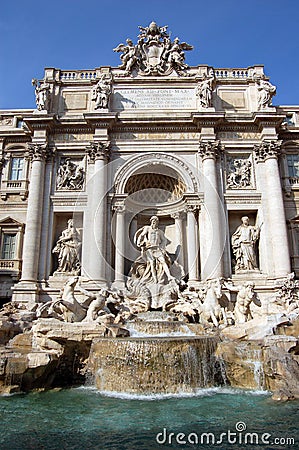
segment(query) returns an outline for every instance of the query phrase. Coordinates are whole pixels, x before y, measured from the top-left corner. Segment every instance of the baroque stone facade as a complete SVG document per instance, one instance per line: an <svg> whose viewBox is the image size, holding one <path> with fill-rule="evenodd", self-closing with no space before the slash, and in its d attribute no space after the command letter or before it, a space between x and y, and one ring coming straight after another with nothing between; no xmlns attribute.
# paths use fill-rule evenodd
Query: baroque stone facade
<svg viewBox="0 0 299 450"><path fill-rule="evenodd" d="M167 255L183 269L189 288L196 289L200 282L218 277L231 278L238 283L254 281L258 293L266 298L278 281L292 272L299 277L299 106L271 106L276 90L260 66L236 69L211 67L204 65L189 67L185 60L193 47L177 38L171 40L166 28L153 24L141 28L136 44L130 39L113 49L121 54L121 64L119 68L105 66L90 70L67 71L51 68L46 68L43 80L34 82L37 109L0 111L0 143L1 189L0 208L1 256L0 261L1 299L36 302L57 296L61 285L70 274L80 275L84 288L93 290L109 286L122 289L139 252L134 239L137 230L147 225L151 216L157 216L166 241Z"/></svg>

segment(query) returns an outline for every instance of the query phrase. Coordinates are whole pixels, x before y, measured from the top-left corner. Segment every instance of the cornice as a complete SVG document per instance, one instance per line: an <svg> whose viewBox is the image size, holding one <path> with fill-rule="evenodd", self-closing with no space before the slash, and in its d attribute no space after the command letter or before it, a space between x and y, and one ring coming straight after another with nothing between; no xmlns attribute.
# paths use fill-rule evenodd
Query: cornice
<svg viewBox="0 0 299 450"><path fill-rule="evenodd" d="M282 123L285 119L285 115L277 113L276 110L275 111L267 112L256 112L253 114L254 118L254 123L261 129L264 127L272 127L274 126L276 128L280 127Z"/></svg>
<svg viewBox="0 0 299 450"><path fill-rule="evenodd" d="M115 112L101 112L95 111L97 112L84 113L83 116L85 120L88 125L94 128L108 128L110 129L117 119L117 113Z"/></svg>
<svg viewBox="0 0 299 450"><path fill-rule="evenodd" d="M49 131L53 129L53 127L57 126L58 120L55 114L38 114L34 113L31 115L23 118L23 120L25 124L32 133L34 130L45 129Z"/></svg>

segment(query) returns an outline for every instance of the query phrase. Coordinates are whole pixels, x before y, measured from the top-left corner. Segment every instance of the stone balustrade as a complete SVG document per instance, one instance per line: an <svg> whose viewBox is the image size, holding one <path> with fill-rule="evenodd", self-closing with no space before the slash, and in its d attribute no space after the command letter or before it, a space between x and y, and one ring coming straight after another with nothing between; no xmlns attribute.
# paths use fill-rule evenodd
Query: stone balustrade
<svg viewBox="0 0 299 450"><path fill-rule="evenodd" d="M13 195L20 194L24 199L27 198L28 194L29 181L27 180L2 180L1 185L1 198L5 201L8 195Z"/></svg>
<svg viewBox="0 0 299 450"><path fill-rule="evenodd" d="M220 69L214 69L215 71L215 77L218 78L232 78L243 79L250 78L252 75L249 70L244 68L236 69L218 68Z"/></svg>
<svg viewBox="0 0 299 450"><path fill-rule="evenodd" d="M22 260L12 260L0 259L0 273L14 272L18 272L19 275L21 272Z"/></svg>
<svg viewBox="0 0 299 450"><path fill-rule="evenodd" d="M60 80L63 81L71 81L76 80L74 81L83 80L92 80L96 78L96 71L61 71L60 74Z"/></svg>

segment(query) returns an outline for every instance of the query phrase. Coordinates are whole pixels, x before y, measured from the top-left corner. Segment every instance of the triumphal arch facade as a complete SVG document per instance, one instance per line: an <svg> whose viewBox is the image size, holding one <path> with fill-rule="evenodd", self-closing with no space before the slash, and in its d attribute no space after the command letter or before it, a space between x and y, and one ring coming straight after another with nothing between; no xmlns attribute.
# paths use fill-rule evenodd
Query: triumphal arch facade
<svg viewBox="0 0 299 450"><path fill-rule="evenodd" d="M67 71L46 67L43 80L33 80L37 109L0 111L1 179L0 219L1 241L0 273L2 301L11 297L17 301L42 301L56 296L64 281L71 275L79 275L85 289L95 290L107 285L124 290L133 265L140 252L137 243L138 231L156 217L165 236L167 254L181 272L174 278L183 280L194 290L203 281L219 277L239 282L251 280L263 296L274 289L278 281L292 272L299 276L298 214L299 198L299 106L271 106L276 89L265 74L262 65L245 68L216 68L205 65L191 67L186 63L193 46L176 38L172 40L166 26L159 26L153 22L148 27L139 27L139 36L113 48L120 56L120 67L103 66L92 70Z"/></svg>

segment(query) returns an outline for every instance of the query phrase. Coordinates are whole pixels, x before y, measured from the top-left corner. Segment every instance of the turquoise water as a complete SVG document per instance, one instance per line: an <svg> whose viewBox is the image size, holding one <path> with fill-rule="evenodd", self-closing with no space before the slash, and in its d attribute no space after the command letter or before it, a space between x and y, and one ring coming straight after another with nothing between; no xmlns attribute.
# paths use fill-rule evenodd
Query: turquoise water
<svg viewBox="0 0 299 450"><path fill-rule="evenodd" d="M184 396L120 397L103 395L93 388L83 388L6 396L0 397L0 450L17 450L32 449L37 450L64 449L81 450L94 449L103 450L110 449L116 450L187 449L227 449L299 449L299 438L297 425L299 421L299 402L278 403L271 400L270 395L264 392L250 392L217 388L200 390L195 394ZM286 441L290 438L295 440L295 445ZM245 433L256 434L247 436L245 441ZM202 433L211 433L208 437Z"/></svg>

